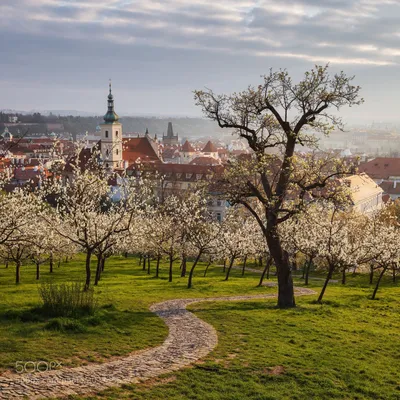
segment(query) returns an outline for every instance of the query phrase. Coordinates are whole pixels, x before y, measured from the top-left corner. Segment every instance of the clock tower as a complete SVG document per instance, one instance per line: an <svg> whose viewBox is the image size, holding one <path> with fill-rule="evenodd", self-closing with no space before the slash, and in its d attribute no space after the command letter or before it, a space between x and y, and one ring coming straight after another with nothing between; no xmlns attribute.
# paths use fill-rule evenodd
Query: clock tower
<svg viewBox="0 0 400 400"><path fill-rule="evenodd" d="M101 155L105 167L113 170L123 167L122 154L122 124L118 122L119 118L114 109L114 99L112 94L111 81L109 85L108 106L108 110L104 117L104 123L100 125L101 131Z"/></svg>

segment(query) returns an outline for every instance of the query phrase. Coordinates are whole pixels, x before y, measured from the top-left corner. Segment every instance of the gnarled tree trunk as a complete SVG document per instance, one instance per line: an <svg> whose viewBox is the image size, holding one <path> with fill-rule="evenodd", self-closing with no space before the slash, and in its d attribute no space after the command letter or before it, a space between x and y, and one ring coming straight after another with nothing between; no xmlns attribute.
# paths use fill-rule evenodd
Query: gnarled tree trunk
<svg viewBox="0 0 400 400"><path fill-rule="evenodd" d="M278 284L278 308L286 308L295 307L295 303L293 283L290 262L287 252L284 251L278 235L276 231L278 226L274 220L275 217L271 217L265 232L269 250L277 270Z"/></svg>

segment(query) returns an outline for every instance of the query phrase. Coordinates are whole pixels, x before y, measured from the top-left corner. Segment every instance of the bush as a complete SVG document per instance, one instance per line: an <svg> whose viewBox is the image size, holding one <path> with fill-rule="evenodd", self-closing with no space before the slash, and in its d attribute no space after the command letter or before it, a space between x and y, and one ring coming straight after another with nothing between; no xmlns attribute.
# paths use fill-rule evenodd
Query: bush
<svg viewBox="0 0 400 400"><path fill-rule="evenodd" d="M93 315L97 306L94 296L94 289L84 290L84 285L79 283L63 284L46 283L39 286L39 294L43 302L43 310L48 316L61 317L75 317L83 315Z"/></svg>
<svg viewBox="0 0 400 400"><path fill-rule="evenodd" d="M88 329L78 321L74 319L62 318L55 318L47 323L45 326L45 329L58 331L65 332L84 333Z"/></svg>

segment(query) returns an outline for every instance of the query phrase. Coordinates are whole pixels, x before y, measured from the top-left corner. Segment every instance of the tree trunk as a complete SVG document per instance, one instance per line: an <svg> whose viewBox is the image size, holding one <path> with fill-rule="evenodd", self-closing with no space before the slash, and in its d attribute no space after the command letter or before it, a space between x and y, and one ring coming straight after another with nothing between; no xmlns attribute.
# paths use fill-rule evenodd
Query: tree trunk
<svg viewBox="0 0 400 400"><path fill-rule="evenodd" d="M277 231L276 233L277 223L273 221L274 217L269 217L273 220L268 222L266 237L270 252L277 270L278 282L278 300L277 304L279 308L286 308L295 307L295 303L293 283L290 264L288 254L283 249Z"/></svg>
<svg viewBox="0 0 400 400"><path fill-rule="evenodd" d="M371 298L374 300L376 296L379 286L380 283L383 276L387 269L387 267L384 267L381 272L379 276L373 293Z"/></svg>
<svg viewBox="0 0 400 400"><path fill-rule="evenodd" d="M61 261L59 258L57 267L60 268Z"/></svg>
<svg viewBox="0 0 400 400"><path fill-rule="evenodd" d="M265 275L269 269L272 261L272 257L269 257L267 261L263 271L260 278L259 285L258 283L257 287L261 287L264 279Z"/></svg>
<svg viewBox="0 0 400 400"><path fill-rule="evenodd" d="M244 276L246 266L247 260L247 254L244 258L243 263L242 272L242 276Z"/></svg>
<svg viewBox="0 0 400 400"><path fill-rule="evenodd" d="M374 273L374 269L373 266L370 266L369 280L369 284L372 284L373 282Z"/></svg>
<svg viewBox="0 0 400 400"><path fill-rule="evenodd" d="M297 267L296 252L293 257L292 268L293 271L297 271L298 268Z"/></svg>
<svg viewBox="0 0 400 400"><path fill-rule="evenodd" d="M392 269L392 282L395 283L396 283L396 269L394 266Z"/></svg>
<svg viewBox="0 0 400 400"><path fill-rule="evenodd" d="M201 256L202 252L203 251L199 251L199 252L191 268L189 273L188 284L188 288L191 288L192 286L192 280L194 272L194 270Z"/></svg>
<svg viewBox="0 0 400 400"><path fill-rule="evenodd" d="M21 263L22 262L18 261L16 263L16 284L19 284L20 282L20 271Z"/></svg>
<svg viewBox="0 0 400 400"><path fill-rule="evenodd" d="M142 254L140 254L139 259L139 267L142 263Z"/></svg>
<svg viewBox="0 0 400 400"><path fill-rule="evenodd" d="M147 263L147 274L150 274L151 264L150 256L148 256Z"/></svg>
<svg viewBox="0 0 400 400"><path fill-rule="evenodd" d="M100 280L102 259L102 255L100 254L97 259L97 266L96 270L95 281L94 285L97 286L99 281Z"/></svg>
<svg viewBox="0 0 400 400"><path fill-rule="evenodd" d="M143 263L142 270L145 271L146 269L146 257L144 254L143 259Z"/></svg>
<svg viewBox="0 0 400 400"><path fill-rule="evenodd" d="M186 276L187 262L186 256L184 256L182 260L182 266L181 273L181 277L185 277Z"/></svg>
<svg viewBox="0 0 400 400"><path fill-rule="evenodd" d="M105 266L106 257L104 255L101 260L101 272L104 272Z"/></svg>
<svg viewBox="0 0 400 400"><path fill-rule="evenodd" d="M53 255L54 254L50 253L49 264L50 262L50 273L53 273Z"/></svg>
<svg viewBox="0 0 400 400"><path fill-rule="evenodd" d="M37 260L36 262L36 280L39 280L40 278L40 264Z"/></svg>
<svg viewBox="0 0 400 400"><path fill-rule="evenodd" d="M10 262L6 261L5 266L6 270L8 267L9 263Z"/></svg>
<svg viewBox="0 0 400 400"><path fill-rule="evenodd" d="M309 285L309 273L311 268L312 262L312 258L310 258L306 264L305 279L305 284L306 286Z"/></svg>
<svg viewBox="0 0 400 400"><path fill-rule="evenodd" d="M342 278L341 283L344 285L346 282L346 269L347 268L343 267L342 272Z"/></svg>
<svg viewBox="0 0 400 400"><path fill-rule="evenodd" d="M173 277L172 273L173 265L173 258L174 257L170 256L169 269L169 282L172 282L172 277Z"/></svg>
<svg viewBox="0 0 400 400"><path fill-rule="evenodd" d="M159 254L157 257L156 272L156 278L160 277L159 276L159 268L161 256Z"/></svg>
<svg viewBox="0 0 400 400"><path fill-rule="evenodd" d="M329 266L328 274L325 281L322 289L317 301L319 303L321 303L327 286L333 274L334 268L333 264L332 266Z"/></svg>
<svg viewBox="0 0 400 400"><path fill-rule="evenodd" d="M86 269L86 275L85 290L88 290L90 286L91 278L91 268L90 263L91 261L92 251L87 251L86 256L86 261L85 265Z"/></svg>
<svg viewBox="0 0 400 400"><path fill-rule="evenodd" d="M235 258L235 256L232 256L230 260L230 262L226 275L225 280L226 282L229 278L230 272L232 268Z"/></svg>
<svg viewBox="0 0 400 400"><path fill-rule="evenodd" d="M128 252L125 252L124 255L125 258L128 258Z"/></svg>
<svg viewBox="0 0 400 400"><path fill-rule="evenodd" d="M211 265L211 261L209 261L204 272L204 277L206 277L207 272L210 265Z"/></svg>

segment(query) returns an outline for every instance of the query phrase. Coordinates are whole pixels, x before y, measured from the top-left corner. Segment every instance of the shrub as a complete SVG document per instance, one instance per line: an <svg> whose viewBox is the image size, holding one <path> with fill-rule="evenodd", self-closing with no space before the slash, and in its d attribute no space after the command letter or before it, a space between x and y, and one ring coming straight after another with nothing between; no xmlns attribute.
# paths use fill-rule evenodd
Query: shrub
<svg viewBox="0 0 400 400"><path fill-rule="evenodd" d="M97 306L94 296L94 289L84 290L84 285L78 283L64 284L44 283L39 286L39 294L43 302L42 310L49 316L60 317L75 317L83 315L93 315Z"/></svg>

